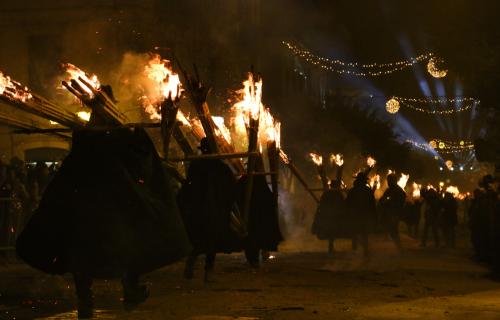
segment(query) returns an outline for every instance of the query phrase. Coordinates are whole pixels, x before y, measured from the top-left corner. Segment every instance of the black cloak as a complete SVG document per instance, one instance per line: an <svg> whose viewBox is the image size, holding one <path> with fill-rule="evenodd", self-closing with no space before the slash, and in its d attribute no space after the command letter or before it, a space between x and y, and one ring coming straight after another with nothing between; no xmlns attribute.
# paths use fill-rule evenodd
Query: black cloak
<svg viewBox="0 0 500 320"><path fill-rule="evenodd" d="M120 277L125 272L145 273L178 260L188 254L191 249L168 179L154 146L146 132L141 129L133 130L120 128L106 131L82 130L74 133L72 150L63 162L62 166L46 189L38 208L17 241L17 251L20 257L32 266L47 273L60 274L67 272L81 272L94 277Z"/></svg>

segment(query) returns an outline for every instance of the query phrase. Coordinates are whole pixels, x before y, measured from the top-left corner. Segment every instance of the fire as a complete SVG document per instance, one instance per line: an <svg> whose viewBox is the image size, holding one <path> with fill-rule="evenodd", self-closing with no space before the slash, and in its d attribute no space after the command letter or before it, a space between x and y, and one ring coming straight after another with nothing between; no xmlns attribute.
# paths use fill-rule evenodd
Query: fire
<svg viewBox="0 0 500 320"><path fill-rule="evenodd" d="M191 125L188 119L181 110L178 110L176 119L183 125L186 126L191 127Z"/></svg>
<svg viewBox="0 0 500 320"><path fill-rule="evenodd" d="M430 189L435 190L437 189L432 185L432 184L428 184L427 186L427 190L432 190Z"/></svg>
<svg viewBox="0 0 500 320"><path fill-rule="evenodd" d="M156 88L160 96L153 100L158 100L157 102L161 101L165 99L170 99L174 100L181 97L182 92L181 83L178 74L174 73L170 67L170 63L168 60L162 59L159 55L155 54L148 63L145 67L144 73L147 77L155 82Z"/></svg>
<svg viewBox="0 0 500 320"><path fill-rule="evenodd" d="M368 157L366 162L369 167L371 168L376 164L376 160L372 157L370 156Z"/></svg>
<svg viewBox="0 0 500 320"><path fill-rule="evenodd" d="M460 193L458 187L454 186L451 186L451 185L447 187L446 190L447 193L451 193L454 197L458 197L458 196Z"/></svg>
<svg viewBox="0 0 500 320"><path fill-rule="evenodd" d="M68 81L72 80L76 81L89 96L92 97L94 96L92 89L90 88L79 79L80 78L89 84L93 89L98 90L101 85L96 75L90 75L85 72L74 65L70 63L64 63L63 67L65 71L69 76Z"/></svg>
<svg viewBox="0 0 500 320"><path fill-rule="evenodd" d="M285 164L289 164L290 162L290 160L286 153L281 149L279 149L279 153L280 157Z"/></svg>
<svg viewBox="0 0 500 320"><path fill-rule="evenodd" d="M331 154L330 159L331 162L337 164L335 165L339 166L339 167L343 165L344 163L343 155L341 154Z"/></svg>
<svg viewBox="0 0 500 320"><path fill-rule="evenodd" d="M217 128L215 128L215 134L220 137L224 138L228 143L231 143L231 135L229 130L225 125L224 118L219 116L212 116L212 118Z"/></svg>
<svg viewBox="0 0 500 320"><path fill-rule="evenodd" d="M275 120L271 114L268 108L262 108L260 115L259 132L259 136L260 140L267 141L275 141L278 148L280 147L281 131L281 123Z"/></svg>
<svg viewBox="0 0 500 320"><path fill-rule="evenodd" d="M262 79L259 79L256 83L252 73L249 73L247 79L243 83L244 88L238 92L241 96L241 100L233 105L233 109L237 111L243 112L246 116L246 122L247 124L250 116L254 119L258 119L260 115L260 112L263 107L261 100L262 98Z"/></svg>
<svg viewBox="0 0 500 320"><path fill-rule="evenodd" d="M198 118L193 118L191 121L193 131L194 135L198 137L200 139L204 137L205 137L205 132L203 128L203 126L201 122Z"/></svg>
<svg viewBox="0 0 500 320"><path fill-rule="evenodd" d="M380 175L376 175L370 178L370 183L369 181L370 188L372 188L379 189L381 184L380 181Z"/></svg>
<svg viewBox="0 0 500 320"><path fill-rule="evenodd" d="M311 153L309 154L313 162L318 166L322 165L322 160L323 162L322 156L315 153Z"/></svg>
<svg viewBox="0 0 500 320"><path fill-rule="evenodd" d="M402 189L405 189L407 183L409 179L409 174L401 174L401 176L397 183Z"/></svg>
<svg viewBox="0 0 500 320"><path fill-rule="evenodd" d="M27 87L23 87L20 83L13 80L8 76L4 75L0 70L0 94L10 99L17 100L24 102L32 98L32 95Z"/></svg>
<svg viewBox="0 0 500 320"><path fill-rule="evenodd" d="M76 113L78 117L86 122L88 122L89 121L91 116L91 112L85 111L80 111Z"/></svg>
<svg viewBox="0 0 500 320"><path fill-rule="evenodd" d="M422 186L421 185L414 182L413 181L412 187L413 191L412 192L412 197L415 198L420 198L421 194L420 191ZM429 186L428 187L429 189Z"/></svg>

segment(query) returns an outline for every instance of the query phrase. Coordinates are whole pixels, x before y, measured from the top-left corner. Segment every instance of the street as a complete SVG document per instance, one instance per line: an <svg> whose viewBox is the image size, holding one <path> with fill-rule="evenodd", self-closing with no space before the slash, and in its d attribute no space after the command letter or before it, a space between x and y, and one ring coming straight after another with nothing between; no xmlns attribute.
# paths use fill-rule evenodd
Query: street
<svg viewBox="0 0 500 320"><path fill-rule="evenodd" d="M282 250L258 270L251 269L245 263L243 254L218 255L214 282L203 284L202 258L198 263L195 278L189 281L182 278L183 264L177 263L147 275L143 279L150 285L151 297L142 305L132 312L124 312L121 303L121 289L119 281L95 281L94 288L96 307L96 319L189 319L193 320L268 319L284 320L307 319L500 319L500 284L489 278L487 269L473 262L464 237L460 243L461 249L420 248L416 240L403 236L404 251L398 253L390 240L378 235L371 238L372 258L368 261L363 261L361 252L351 252L349 240L337 240L335 246L337 251L335 257L329 257L324 251L326 243L302 235L301 240L289 240L282 245ZM48 276L37 272L24 265L10 264L1 267L0 298L1 319L72 319L76 318L75 301L71 277Z"/></svg>

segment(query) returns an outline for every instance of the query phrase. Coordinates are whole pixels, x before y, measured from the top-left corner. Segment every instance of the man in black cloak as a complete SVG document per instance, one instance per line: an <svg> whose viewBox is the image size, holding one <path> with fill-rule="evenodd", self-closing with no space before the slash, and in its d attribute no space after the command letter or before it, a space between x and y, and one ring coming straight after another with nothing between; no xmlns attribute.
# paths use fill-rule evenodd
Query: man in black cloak
<svg viewBox="0 0 500 320"><path fill-rule="evenodd" d="M278 210L278 204L277 199L270 189L265 176L261 175L255 175L253 179L253 185L248 218L247 236L243 244L247 260L252 267L259 267L259 253L262 249L262 254L263 260L267 258L266 253L273 251L277 251L279 243L283 240L279 225ZM237 203L239 208L243 207L244 203L246 188L249 176L245 175L238 180L237 193ZM264 165L260 157L255 169L259 172L264 172Z"/></svg>
<svg viewBox="0 0 500 320"><path fill-rule="evenodd" d="M425 210L424 214L425 220L422 238L421 246L426 248L428 236L430 231L432 231L434 242L435 247L440 247L439 228L439 223L442 204L439 193L435 189L431 188L429 190L425 190L421 191L423 197L425 202Z"/></svg>
<svg viewBox="0 0 500 320"><path fill-rule="evenodd" d="M214 159L193 160L189 166L187 177L187 182L182 186L177 198L187 232L193 246L193 250L186 261L185 277L191 279L194 274L194 267L197 257L202 254L206 254L205 267L205 280L209 281L209 275L213 272L216 253L229 253L240 250L241 246L238 236L231 228L231 214L234 204L236 193L236 180L230 168L222 160ZM212 154L207 138L203 138L200 143L200 149L203 154Z"/></svg>
<svg viewBox="0 0 500 320"><path fill-rule="evenodd" d="M93 278L106 278L121 277L124 291L124 306L129 309L144 301L148 295L147 287L138 285L140 275L181 259L190 252L190 244L175 202L175 198L168 185L168 179L151 139L143 129L111 128L93 111L88 128L73 132L73 143L71 151L47 188L35 213L17 240L17 251L20 257L30 265L42 271L52 274L73 273L78 301L78 318L92 318L93 304L91 287Z"/></svg>
<svg viewBox="0 0 500 320"><path fill-rule="evenodd" d="M361 238L361 244L363 248L365 258L369 258L368 235L374 228L376 219L375 198L372 190L368 185L368 177L363 171L357 174L355 179L353 188L349 190L346 200L347 207L349 211L349 216L352 221L354 237L352 241L357 241L357 238Z"/></svg>
<svg viewBox="0 0 500 320"><path fill-rule="evenodd" d="M341 188L341 180L332 180L329 185L331 187L323 193L312 225L312 233L316 235L321 240L328 240L328 253L333 256L334 252L334 238L352 237L352 229L348 221L347 215L349 214L346 209L344 193Z"/></svg>
<svg viewBox="0 0 500 320"><path fill-rule="evenodd" d="M450 192L445 192L444 198L442 201L442 210L440 222L447 248L455 248L455 228L458 222L458 217L457 215L458 205L457 201Z"/></svg>
<svg viewBox="0 0 500 320"><path fill-rule="evenodd" d="M397 176L394 174L387 175L388 188L380 199L379 203L382 215L382 223L388 233L398 249L401 249L401 244L399 232L399 220L403 217L404 213L406 198L406 192L397 184L398 180Z"/></svg>

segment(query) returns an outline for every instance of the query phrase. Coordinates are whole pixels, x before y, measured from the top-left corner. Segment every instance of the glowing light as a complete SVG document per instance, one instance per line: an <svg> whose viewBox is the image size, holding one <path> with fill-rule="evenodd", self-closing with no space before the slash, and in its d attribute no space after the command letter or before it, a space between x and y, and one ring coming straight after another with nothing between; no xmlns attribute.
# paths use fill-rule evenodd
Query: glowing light
<svg viewBox="0 0 500 320"><path fill-rule="evenodd" d="M163 99L170 99L174 100L180 97L183 91L180 80L178 74L174 73L171 68L169 60L162 59L159 55L155 54L148 63L145 67L144 71L147 77L152 80L156 82L158 91L161 95Z"/></svg>
<svg viewBox="0 0 500 320"><path fill-rule="evenodd" d="M414 182L413 181L412 188L412 197L415 198L420 198L421 194L421 185Z"/></svg>
<svg viewBox="0 0 500 320"><path fill-rule="evenodd" d="M331 154L330 159L331 162L337 164L335 165L339 166L339 167L343 165L344 163L343 155L341 154Z"/></svg>
<svg viewBox="0 0 500 320"><path fill-rule="evenodd" d="M321 155L314 153L311 152L309 155L310 155L311 159L315 164L319 166L323 164L322 163L323 160Z"/></svg>
<svg viewBox="0 0 500 320"><path fill-rule="evenodd" d="M386 111L389 113L394 114L398 112L400 108L400 106L399 102L395 98L391 98L391 99L387 101L386 106Z"/></svg>
<svg viewBox="0 0 500 320"><path fill-rule="evenodd" d="M8 76L4 75L0 70L0 95L8 98L12 100L18 100L24 102L32 98L32 95L27 87L23 87L20 83L13 80Z"/></svg>
<svg viewBox="0 0 500 320"><path fill-rule="evenodd" d="M215 128L215 134L220 137L224 139L229 143L231 143L231 135L229 130L225 125L224 118L222 117L216 116L212 116L212 118L217 128Z"/></svg>
<svg viewBox="0 0 500 320"><path fill-rule="evenodd" d="M448 71L448 70L438 68L438 64L442 64L442 60L436 57L431 57L428 62L427 66L427 70L433 77L438 78L442 78L446 76Z"/></svg>
<svg viewBox="0 0 500 320"><path fill-rule="evenodd" d="M74 65L70 63L66 63L62 65L65 71L68 75L68 81L75 80L80 86L90 97L94 96L92 89L99 90L101 85L96 75L92 74L88 74L79 68ZM81 78L87 83L92 87L90 87L78 78Z"/></svg>
<svg viewBox="0 0 500 320"><path fill-rule="evenodd" d="M438 148L437 147L437 144L435 140L431 140L429 143L430 147L434 149Z"/></svg>
<svg viewBox="0 0 500 320"><path fill-rule="evenodd" d="M335 72L341 74L361 77L365 77L369 76L374 77L386 75L403 70L433 57L433 53L427 53L405 60L387 63L368 63L346 62L336 59L332 59L316 55L306 49L299 48L299 47L290 43L283 41L283 45L287 47L294 55L304 60L312 65L327 71Z"/></svg>
<svg viewBox="0 0 500 320"><path fill-rule="evenodd" d="M91 116L91 112L85 111L80 111L76 113L79 118L86 122L88 122L89 121Z"/></svg>
<svg viewBox="0 0 500 320"><path fill-rule="evenodd" d="M445 163L448 169L451 170L453 167L453 162L451 160L447 160Z"/></svg>
<svg viewBox="0 0 500 320"><path fill-rule="evenodd" d="M55 121L49 120L50 125L59 125L59 123Z"/></svg>
<svg viewBox="0 0 500 320"><path fill-rule="evenodd" d="M380 175L376 175L370 178L370 180L369 184L370 188L375 189L379 189L381 185L380 179Z"/></svg>
<svg viewBox="0 0 500 320"><path fill-rule="evenodd" d="M439 142L438 147L439 145L439 149L444 149L446 145L445 144L444 142Z"/></svg>
<svg viewBox="0 0 500 320"><path fill-rule="evenodd" d="M446 188L446 192L449 193L450 193L455 197L457 197L459 194L460 193L458 187L454 186L449 186Z"/></svg>
<svg viewBox="0 0 500 320"><path fill-rule="evenodd" d="M367 159L366 163L370 168L374 167L375 163L376 165L376 161L373 157L369 156Z"/></svg>
<svg viewBox="0 0 500 320"><path fill-rule="evenodd" d="M403 190L405 188L410 176L409 174L401 174L401 176L397 183Z"/></svg>

